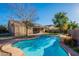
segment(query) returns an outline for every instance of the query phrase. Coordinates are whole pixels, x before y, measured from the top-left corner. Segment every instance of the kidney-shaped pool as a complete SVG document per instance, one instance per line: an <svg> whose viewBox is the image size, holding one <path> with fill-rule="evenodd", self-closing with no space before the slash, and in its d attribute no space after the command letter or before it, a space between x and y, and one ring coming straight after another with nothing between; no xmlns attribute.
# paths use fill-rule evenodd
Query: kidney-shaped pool
<svg viewBox="0 0 79 59"><path fill-rule="evenodd" d="M40 36L34 39L30 40L24 40L17 42L13 44L13 47L16 47L22 50L23 51L25 56L68 56L68 53L61 47L60 42L60 38L56 36L51 36L43 35L41 36Z"/></svg>

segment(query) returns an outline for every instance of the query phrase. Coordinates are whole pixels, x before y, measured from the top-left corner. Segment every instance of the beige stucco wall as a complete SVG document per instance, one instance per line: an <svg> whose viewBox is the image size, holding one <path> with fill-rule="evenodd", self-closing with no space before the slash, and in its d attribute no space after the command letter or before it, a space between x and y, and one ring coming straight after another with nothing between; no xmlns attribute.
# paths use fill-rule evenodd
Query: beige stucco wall
<svg viewBox="0 0 79 59"><path fill-rule="evenodd" d="M79 29L73 29L75 30L71 30L70 33L73 39L79 39Z"/></svg>
<svg viewBox="0 0 79 59"><path fill-rule="evenodd" d="M9 25L10 32L12 32L14 36L23 36L27 34L26 32L27 30L24 24L22 23L20 23L15 21L11 21L10 20Z"/></svg>
<svg viewBox="0 0 79 59"><path fill-rule="evenodd" d="M30 28L26 31L28 31L28 35L32 34L33 32L32 28Z"/></svg>
<svg viewBox="0 0 79 59"><path fill-rule="evenodd" d="M40 30L40 33L45 33L45 29L43 28L44 29Z"/></svg>
<svg viewBox="0 0 79 59"><path fill-rule="evenodd" d="M19 26L15 26L15 30L14 33L15 31L15 36L22 36L26 35L26 30L27 30L25 26L23 26L17 25Z"/></svg>

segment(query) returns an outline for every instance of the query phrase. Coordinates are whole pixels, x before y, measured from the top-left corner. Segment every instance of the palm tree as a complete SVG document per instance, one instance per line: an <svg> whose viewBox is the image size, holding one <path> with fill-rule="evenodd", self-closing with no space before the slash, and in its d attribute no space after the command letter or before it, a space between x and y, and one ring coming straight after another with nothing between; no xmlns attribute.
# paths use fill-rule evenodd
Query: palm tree
<svg viewBox="0 0 79 59"><path fill-rule="evenodd" d="M70 21L69 26L70 31L71 30L79 27L77 23L74 21L75 22Z"/></svg>

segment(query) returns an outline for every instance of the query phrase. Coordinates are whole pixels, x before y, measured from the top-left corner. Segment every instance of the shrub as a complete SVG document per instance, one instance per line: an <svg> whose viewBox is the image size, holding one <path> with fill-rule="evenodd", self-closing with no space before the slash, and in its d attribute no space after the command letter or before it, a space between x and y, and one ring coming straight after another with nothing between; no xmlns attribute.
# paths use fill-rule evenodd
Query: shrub
<svg viewBox="0 0 79 59"><path fill-rule="evenodd" d="M77 46L75 41L71 39L70 40L66 40L65 38L64 42L65 44L70 46L71 47Z"/></svg>

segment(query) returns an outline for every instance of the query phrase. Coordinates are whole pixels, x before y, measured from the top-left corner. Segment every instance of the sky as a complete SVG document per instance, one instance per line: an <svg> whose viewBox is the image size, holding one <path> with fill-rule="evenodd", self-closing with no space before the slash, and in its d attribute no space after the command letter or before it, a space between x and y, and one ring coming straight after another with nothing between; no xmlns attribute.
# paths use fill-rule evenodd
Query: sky
<svg viewBox="0 0 79 59"><path fill-rule="evenodd" d="M75 3L77 4L73 3L38 3L36 4L37 3L31 5L34 6L35 10L36 8L37 14L39 18L36 22L39 24L44 25L48 25L53 24L52 19L53 19L55 14L59 12L66 12L69 19L69 20L74 21L78 23L79 23L79 4ZM1 3L3 4L0 3L0 24L4 24L3 25L7 24L10 19L9 18L10 15L12 15L12 12L9 5L4 3L5 4ZM25 5L26 5L26 4L25 3Z"/></svg>

